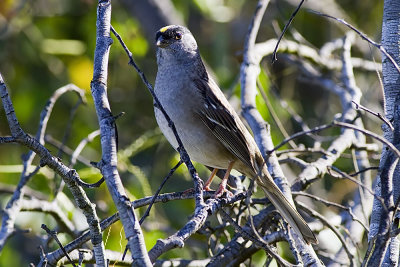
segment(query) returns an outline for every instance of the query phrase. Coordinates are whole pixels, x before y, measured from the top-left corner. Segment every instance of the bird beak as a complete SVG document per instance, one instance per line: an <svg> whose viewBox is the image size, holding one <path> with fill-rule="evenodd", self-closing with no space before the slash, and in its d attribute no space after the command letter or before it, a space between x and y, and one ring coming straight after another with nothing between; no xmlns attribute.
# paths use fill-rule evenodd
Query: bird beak
<svg viewBox="0 0 400 267"><path fill-rule="evenodd" d="M157 39L156 44L157 46L161 48L165 48L169 46L170 45L170 41L165 39L164 38L162 35Z"/></svg>

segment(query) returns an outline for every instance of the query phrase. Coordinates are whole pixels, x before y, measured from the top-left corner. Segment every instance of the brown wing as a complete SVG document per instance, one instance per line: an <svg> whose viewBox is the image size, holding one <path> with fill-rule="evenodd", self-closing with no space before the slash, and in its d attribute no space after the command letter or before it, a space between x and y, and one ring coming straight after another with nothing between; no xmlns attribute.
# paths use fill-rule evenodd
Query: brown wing
<svg viewBox="0 0 400 267"><path fill-rule="evenodd" d="M204 78L194 80L196 86L203 98L204 102L204 107L199 115L202 120L206 125L224 146L239 159L253 170L254 168L244 133L243 132L244 125L238 125L238 123L242 124L240 120L231 107L226 105L230 105L223 94L214 82ZM214 86L217 88L210 88L210 86ZM217 98L216 94L220 93Z"/></svg>

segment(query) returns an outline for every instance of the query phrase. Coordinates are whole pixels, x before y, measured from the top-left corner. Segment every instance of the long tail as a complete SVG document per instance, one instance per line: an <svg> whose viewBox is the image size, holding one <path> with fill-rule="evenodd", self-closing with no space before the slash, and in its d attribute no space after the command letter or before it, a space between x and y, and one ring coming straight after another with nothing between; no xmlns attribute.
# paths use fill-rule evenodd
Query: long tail
<svg viewBox="0 0 400 267"><path fill-rule="evenodd" d="M306 242L315 244L319 243L314 234L307 224L301 216L283 194L273 181L271 176L267 175L266 176L260 177L257 180L258 185L262 188L268 198L276 208L280 211L281 215L285 218L291 227L300 235L301 235Z"/></svg>

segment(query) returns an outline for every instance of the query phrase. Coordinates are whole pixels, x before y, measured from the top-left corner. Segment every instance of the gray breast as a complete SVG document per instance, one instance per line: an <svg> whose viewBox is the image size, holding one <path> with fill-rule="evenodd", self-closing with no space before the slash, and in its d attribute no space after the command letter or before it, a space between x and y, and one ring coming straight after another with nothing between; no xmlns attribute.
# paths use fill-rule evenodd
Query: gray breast
<svg viewBox="0 0 400 267"><path fill-rule="evenodd" d="M180 137L191 159L208 166L223 169L227 168L229 162L234 159L233 155L225 148L206 126L197 116L197 112L201 107L201 97L188 76L172 67L165 69L160 69L160 65L157 75L155 89L156 95L169 116L174 123ZM155 107L155 116L161 130L172 146L176 149L178 146L176 138L160 110Z"/></svg>

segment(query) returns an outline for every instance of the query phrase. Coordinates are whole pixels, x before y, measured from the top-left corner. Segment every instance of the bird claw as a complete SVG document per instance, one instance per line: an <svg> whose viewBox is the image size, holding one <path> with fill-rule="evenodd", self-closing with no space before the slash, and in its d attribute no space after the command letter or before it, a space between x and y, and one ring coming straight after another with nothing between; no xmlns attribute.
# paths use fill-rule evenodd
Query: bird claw
<svg viewBox="0 0 400 267"><path fill-rule="evenodd" d="M228 197L232 197L233 195L233 193L226 189L226 187L222 185L220 185L218 189L213 196L214 200L215 199L222 197L226 192L226 194ZM194 188L189 188L183 192L183 195L186 195L191 194L195 192ZM208 186L204 186L203 189L205 191L215 191L212 189L207 185Z"/></svg>
<svg viewBox="0 0 400 267"><path fill-rule="evenodd" d="M228 190L227 190L225 186L220 185L218 189L215 193L213 197L213 198L217 199L215 198L220 198L222 196L226 193L228 197L232 197L233 195L233 193Z"/></svg>
<svg viewBox="0 0 400 267"><path fill-rule="evenodd" d="M203 190L206 191L214 191L210 188L211 187L207 185L203 187Z"/></svg>

